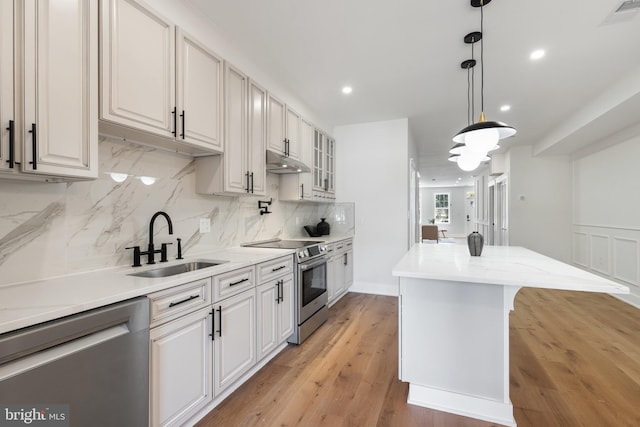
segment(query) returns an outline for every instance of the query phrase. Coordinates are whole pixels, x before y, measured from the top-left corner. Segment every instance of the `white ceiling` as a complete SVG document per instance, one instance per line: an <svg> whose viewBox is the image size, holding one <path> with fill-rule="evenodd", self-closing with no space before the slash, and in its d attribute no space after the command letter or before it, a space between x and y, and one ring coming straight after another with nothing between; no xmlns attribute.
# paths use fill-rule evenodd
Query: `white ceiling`
<svg viewBox="0 0 640 427"><path fill-rule="evenodd" d="M480 10L470 6L469 0L189 0L212 20L215 26L258 65L281 83L328 124L340 125L408 117L411 135L419 146L422 183L446 185L461 177L468 182L469 174L465 175L447 159L452 136L467 125L467 73L460 68L460 62L470 57L470 46L463 43L463 35L480 29ZM622 22L608 23L604 22L620 4L620 0L566 0L506 1L494 0L484 8L485 112L488 120L503 121L519 129L517 135L503 143L503 149L513 144L533 144L543 139L579 109L633 70L640 70L640 19L637 13L627 14ZM546 48L546 57L536 62L529 60L529 53L536 48ZM353 86L353 93L347 97L340 92L346 84ZM512 110L503 114L498 110L502 104L511 104ZM479 86L479 67L476 67L476 90Z"/></svg>

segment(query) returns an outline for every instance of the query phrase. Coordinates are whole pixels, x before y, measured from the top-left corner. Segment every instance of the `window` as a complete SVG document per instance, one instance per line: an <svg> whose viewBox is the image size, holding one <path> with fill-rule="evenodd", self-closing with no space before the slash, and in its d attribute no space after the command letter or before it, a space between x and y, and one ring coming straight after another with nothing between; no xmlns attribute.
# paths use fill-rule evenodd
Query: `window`
<svg viewBox="0 0 640 427"><path fill-rule="evenodd" d="M449 224L450 215L450 208L449 201L450 193L434 193L434 208L435 223Z"/></svg>

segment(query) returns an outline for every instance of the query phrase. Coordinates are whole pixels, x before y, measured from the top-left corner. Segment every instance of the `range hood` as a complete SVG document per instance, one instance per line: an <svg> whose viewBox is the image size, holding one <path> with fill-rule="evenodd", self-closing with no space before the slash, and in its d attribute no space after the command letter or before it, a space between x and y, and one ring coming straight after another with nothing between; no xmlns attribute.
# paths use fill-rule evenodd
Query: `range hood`
<svg viewBox="0 0 640 427"><path fill-rule="evenodd" d="M311 172L310 167L299 161L270 150L266 150L266 171L270 173L283 174L290 174Z"/></svg>

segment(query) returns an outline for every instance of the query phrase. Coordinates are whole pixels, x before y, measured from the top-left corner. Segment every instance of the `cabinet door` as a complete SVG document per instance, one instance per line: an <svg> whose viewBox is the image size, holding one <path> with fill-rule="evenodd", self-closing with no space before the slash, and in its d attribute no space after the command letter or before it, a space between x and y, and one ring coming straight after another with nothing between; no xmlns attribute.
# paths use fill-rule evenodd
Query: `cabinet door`
<svg viewBox="0 0 640 427"><path fill-rule="evenodd" d="M300 122L301 118L299 114L287 106L286 109L286 136L287 144L286 148L288 156L294 159L300 160L300 147L301 143L300 130Z"/></svg>
<svg viewBox="0 0 640 427"><path fill-rule="evenodd" d="M16 122L14 65L14 61L19 59L15 57L14 28L14 1L0 1L0 52L4 52L0 57L0 170L16 170L18 166L14 163L12 166L9 162L10 158L10 141L11 137L10 126L13 127L13 139L15 148L16 136L16 132L20 129ZM14 161L20 161L15 155L19 154L19 150L14 150Z"/></svg>
<svg viewBox="0 0 640 427"><path fill-rule="evenodd" d="M300 151L301 161L312 169L310 173L300 173L301 197L305 200L312 200L313 178L313 167L314 145L314 129L312 124L303 119L301 119Z"/></svg>
<svg viewBox="0 0 640 427"><path fill-rule="evenodd" d="M325 157L324 145L325 141L324 139L325 137L322 132L315 128L314 133L313 172L313 188L320 191L324 191L324 179Z"/></svg>
<svg viewBox="0 0 640 427"><path fill-rule="evenodd" d="M328 301L331 302L334 298L336 294L336 279L337 273L336 269L337 269L338 257L330 257L327 262L327 270L326 274L327 280L327 285Z"/></svg>
<svg viewBox="0 0 640 427"><path fill-rule="evenodd" d="M353 251L347 251L344 255L345 268L344 271L344 290L348 289L353 283Z"/></svg>
<svg viewBox="0 0 640 427"><path fill-rule="evenodd" d="M215 305L215 338L214 345L215 349L214 364L214 390L216 396L238 379L254 365L256 360L256 352L255 343L256 339L255 298L255 287Z"/></svg>
<svg viewBox="0 0 640 427"><path fill-rule="evenodd" d="M324 186L326 191L329 193L335 193L335 140L331 138L327 137L326 139L325 152L325 182Z"/></svg>
<svg viewBox="0 0 640 427"><path fill-rule="evenodd" d="M267 107L267 95L266 90L253 81L249 80L249 86L248 91L249 95L248 106L248 170L250 174L251 192L256 195L266 195L266 159L265 155L266 147L267 117L266 111Z"/></svg>
<svg viewBox="0 0 640 427"><path fill-rule="evenodd" d="M272 280L257 288L257 359L259 360L276 348L278 344L278 316L276 312L278 307L277 298L278 300L279 284L277 280Z"/></svg>
<svg viewBox="0 0 640 427"><path fill-rule="evenodd" d="M177 101L178 125L179 133L176 138L181 141L217 152L223 152L222 114L223 96L222 90L223 68L223 62L221 58L178 28L176 41L177 65Z"/></svg>
<svg viewBox="0 0 640 427"><path fill-rule="evenodd" d="M286 136L285 127L286 108L284 103L271 94L268 94L267 105L268 122L267 123L267 144L268 148L279 153L285 154L285 140Z"/></svg>
<svg viewBox="0 0 640 427"><path fill-rule="evenodd" d="M156 328L150 330L151 410L151 426L179 425L211 401L213 396L212 382L213 350L210 334L211 306Z"/></svg>
<svg viewBox="0 0 640 427"><path fill-rule="evenodd" d="M278 326L279 330L278 343L279 344L287 340L294 333L294 312L295 308L294 293L294 287L293 274L281 277L280 292L281 292L280 299L277 310L278 310Z"/></svg>
<svg viewBox="0 0 640 427"><path fill-rule="evenodd" d="M228 62L225 66L225 143L224 164L225 192L246 193L248 188L247 147L246 131L247 123L247 76Z"/></svg>
<svg viewBox="0 0 640 427"><path fill-rule="evenodd" d="M175 113L175 28L172 23L133 0L103 0L101 21L101 85L100 118L108 121L171 138L175 136L175 122L178 118Z"/></svg>
<svg viewBox="0 0 640 427"><path fill-rule="evenodd" d="M98 142L97 137L97 50L98 14L97 3L92 0L55 1L51 0L24 0L24 93L23 154L22 171L42 174L93 178L97 177Z"/></svg>

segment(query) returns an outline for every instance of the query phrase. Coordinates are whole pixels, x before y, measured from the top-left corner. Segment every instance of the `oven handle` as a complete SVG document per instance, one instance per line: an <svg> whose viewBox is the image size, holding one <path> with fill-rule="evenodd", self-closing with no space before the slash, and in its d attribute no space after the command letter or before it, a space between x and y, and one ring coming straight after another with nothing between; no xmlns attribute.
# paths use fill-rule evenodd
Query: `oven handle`
<svg viewBox="0 0 640 427"><path fill-rule="evenodd" d="M299 264L299 268L304 271L305 270L319 266L327 263L327 259L325 257L321 257L321 258L315 260L311 262Z"/></svg>

